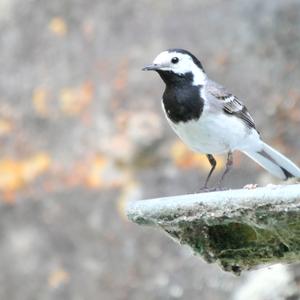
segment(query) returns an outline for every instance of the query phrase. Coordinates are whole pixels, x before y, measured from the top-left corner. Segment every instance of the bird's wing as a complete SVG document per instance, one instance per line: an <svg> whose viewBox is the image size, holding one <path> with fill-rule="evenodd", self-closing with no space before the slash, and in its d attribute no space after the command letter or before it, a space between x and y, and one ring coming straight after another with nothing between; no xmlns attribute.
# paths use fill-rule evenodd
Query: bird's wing
<svg viewBox="0 0 300 300"><path fill-rule="evenodd" d="M224 112L231 115L235 116L241 119L245 124L248 128L254 128L255 130L255 125L254 121L248 111L246 107L239 99L229 92L222 86L212 81L209 81L206 87L206 92L209 96L214 98L221 106Z"/></svg>

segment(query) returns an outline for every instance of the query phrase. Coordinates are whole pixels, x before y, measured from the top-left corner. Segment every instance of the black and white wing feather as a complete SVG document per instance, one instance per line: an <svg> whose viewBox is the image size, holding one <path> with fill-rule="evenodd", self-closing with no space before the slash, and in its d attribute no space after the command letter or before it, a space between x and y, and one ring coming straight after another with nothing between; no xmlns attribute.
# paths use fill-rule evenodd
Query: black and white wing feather
<svg viewBox="0 0 300 300"><path fill-rule="evenodd" d="M229 92L222 86L214 82L209 80L206 86L206 93L210 95L209 96L214 98L220 102L222 108L225 113L236 117L242 120L248 128L252 128L255 129L255 125L254 121L248 111L246 107L239 99Z"/></svg>

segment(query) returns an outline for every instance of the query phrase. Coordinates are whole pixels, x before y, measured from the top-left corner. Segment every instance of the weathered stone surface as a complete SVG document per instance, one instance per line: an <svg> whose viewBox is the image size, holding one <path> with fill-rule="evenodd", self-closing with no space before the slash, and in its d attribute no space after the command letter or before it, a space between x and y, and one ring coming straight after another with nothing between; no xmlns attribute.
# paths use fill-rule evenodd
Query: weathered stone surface
<svg viewBox="0 0 300 300"><path fill-rule="evenodd" d="M186 195L133 202L128 206L127 211L129 219L138 224L156 226L162 229L182 244L187 244L208 263L217 262L224 270L238 274L243 270L247 270L263 264L272 264L280 262L290 263L300 261L300 184L293 185L271 186L249 190L245 189Z"/></svg>

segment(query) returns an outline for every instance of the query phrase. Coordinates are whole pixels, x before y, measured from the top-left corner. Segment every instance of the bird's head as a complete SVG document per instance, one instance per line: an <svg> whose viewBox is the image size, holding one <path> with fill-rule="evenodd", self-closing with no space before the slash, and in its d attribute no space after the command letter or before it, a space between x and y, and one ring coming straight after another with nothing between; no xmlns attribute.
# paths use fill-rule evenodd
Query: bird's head
<svg viewBox="0 0 300 300"><path fill-rule="evenodd" d="M153 63L144 67L143 70L148 71L157 71L166 84L178 83L183 82L188 82L193 85L202 85L206 79L206 75L201 63L194 55L187 51L182 49L170 49L160 53L154 60Z"/></svg>

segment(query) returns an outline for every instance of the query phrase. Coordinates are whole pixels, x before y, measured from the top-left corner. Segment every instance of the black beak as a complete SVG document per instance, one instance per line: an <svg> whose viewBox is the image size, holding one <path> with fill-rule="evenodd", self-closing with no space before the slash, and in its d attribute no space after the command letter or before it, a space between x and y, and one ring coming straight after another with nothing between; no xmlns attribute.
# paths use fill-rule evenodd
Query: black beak
<svg viewBox="0 0 300 300"><path fill-rule="evenodd" d="M156 71L160 69L160 66L157 64L151 64L146 66L141 70L146 71Z"/></svg>

